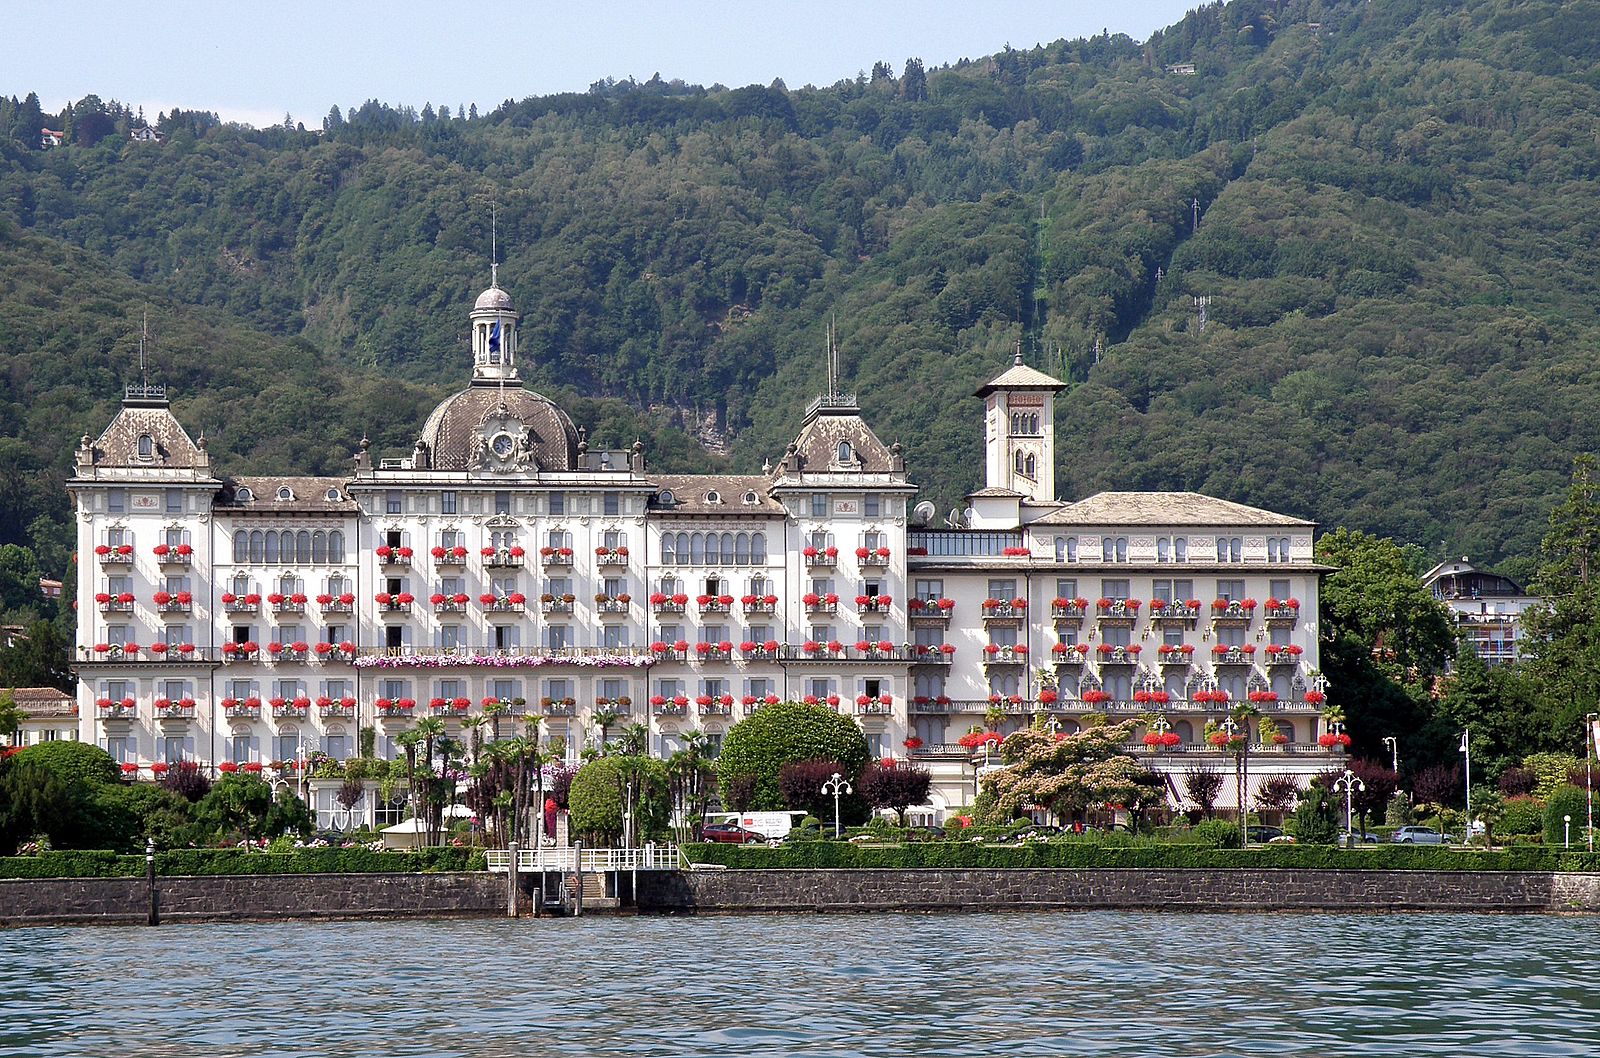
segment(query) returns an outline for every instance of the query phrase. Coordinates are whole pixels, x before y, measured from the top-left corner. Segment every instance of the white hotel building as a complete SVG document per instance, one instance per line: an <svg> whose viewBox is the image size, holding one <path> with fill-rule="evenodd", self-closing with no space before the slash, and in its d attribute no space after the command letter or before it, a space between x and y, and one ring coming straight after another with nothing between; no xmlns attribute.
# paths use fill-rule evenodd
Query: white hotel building
<svg viewBox="0 0 1600 1058"><path fill-rule="evenodd" d="M452 730L493 701L543 718L542 733L563 738L572 756L605 725L648 724L653 751L665 754L692 728L718 739L743 715L777 699L815 699L857 719L876 755L925 759L936 775L935 810L969 802L975 764L958 737L1003 713L1002 733L1045 711L1063 732L1090 716L1158 713L1179 744L1135 749L1169 774L1207 759L1231 775L1231 760L1203 742L1203 724L1250 698L1278 725L1252 752L1252 775L1311 774L1327 767L1316 623L1319 568L1312 560L1312 523L1191 493L1102 493L1068 504L1054 498L1053 402L1063 383L1017 362L983 387L987 486L971 495L962 528L934 528L925 505L918 512L899 446L881 443L851 397L830 393L813 402L777 465L757 476L651 473L643 451L593 451L565 413L518 379L517 316L506 293L492 285L471 310L472 381L431 413L409 454L376 459L363 444L347 477L221 477L169 408L164 387L129 386L123 407L101 436L81 442L70 487L78 510L78 733L126 764L291 761L315 750L352 757L362 728L374 728L380 754L421 716L440 716Z"/></svg>

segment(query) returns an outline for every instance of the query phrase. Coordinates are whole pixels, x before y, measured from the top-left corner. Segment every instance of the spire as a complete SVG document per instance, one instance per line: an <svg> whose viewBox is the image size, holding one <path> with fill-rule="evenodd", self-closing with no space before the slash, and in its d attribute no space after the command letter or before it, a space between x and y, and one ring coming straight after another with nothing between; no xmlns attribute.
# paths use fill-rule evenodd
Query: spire
<svg viewBox="0 0 1600 1058"><path fill-rule="evenodd" d="M1013 366L1023 366L1023 358L1021 337L1016 340L1015 352Z"/></svg>

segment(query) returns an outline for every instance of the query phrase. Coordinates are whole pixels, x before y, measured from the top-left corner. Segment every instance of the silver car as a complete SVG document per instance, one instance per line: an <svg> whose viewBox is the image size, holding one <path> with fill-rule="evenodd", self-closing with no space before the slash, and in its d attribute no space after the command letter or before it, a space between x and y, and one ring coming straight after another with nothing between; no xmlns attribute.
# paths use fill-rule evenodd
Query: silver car
<svg viewBox="0 0 1600 1058"><path fill-rule="evenodd" d="M1394 834L1393 843L1426 844L1447 844L1452 840L1450 836L1426 827L1416 826L1407 826L1399 828Z"/></svg>

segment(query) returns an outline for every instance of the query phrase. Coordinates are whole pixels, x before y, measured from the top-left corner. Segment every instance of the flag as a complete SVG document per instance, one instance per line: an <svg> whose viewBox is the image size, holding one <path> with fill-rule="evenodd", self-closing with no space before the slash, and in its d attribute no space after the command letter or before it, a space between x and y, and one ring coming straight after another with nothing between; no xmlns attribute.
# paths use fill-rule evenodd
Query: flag
<svg viewBox="0 0 1600 1058"><path fill-rule="evenodd" d="M1593 746L1593 751L1597 757L1600 757L1600 719L1595 719L1590 721L1590 730L1591 742Z"/></svg>
<svg viewBox="0 0 1600 1058"><path fill-rule="evenodd" d="M501 323L497 318L494 322L489 333L488 346L488 351L497 353L500 352L501 344Z"/></svg>

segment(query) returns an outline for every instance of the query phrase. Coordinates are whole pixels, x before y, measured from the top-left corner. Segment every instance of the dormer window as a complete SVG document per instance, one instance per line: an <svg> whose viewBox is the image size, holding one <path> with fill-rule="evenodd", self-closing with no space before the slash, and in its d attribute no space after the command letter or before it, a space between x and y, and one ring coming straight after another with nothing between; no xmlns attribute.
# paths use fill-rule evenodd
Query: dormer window
<svg viewBox="0 0 1600 1058"><path fill-rule="evenodd" d="M276 498L280 501L289 501L295 498L291 489L287 486L281 486L277 489Z"/></svg>
<svg viewBox="0 0 1600 1058"><path fill-rule="evenodd" d="M748 491L744 494L743 501L745 505L757 505L759 502L759 498L756 492L752 491Z"/></svg>
<svg viewBox="0 0 1600 1058"><path fill-rule="evenodd" d="M855 455L851 445L848 441L840 441L836 450L836 462L842 465L850 463L854 461Z"/></svg>
<svg viewBox="0 0 1600 1058"><path fill-rule="evenodd" d="M722 501L719 493L713 490L714 491L708 491L705 495L705 502L709 504L720 504Z"/></svg>
<svg viewBox="0 0 1600 1058"><path fill-rule="evenodd" d="M154 458L154 444L152 436L148 434L142 434L138 437L137 444L137 451L139 458L146 459Z"/></svg>
<svg viewBox="0 0 1600 1058"><path fill-rule="evenodd" d="M240 502L251 502L254 498L252 490L246 486L241 486L236 489L235 498Z"/></svg>
<svg viewBox="0 0 1600 1058"><path fill-rule="evenodd" d="M325 500L336 502L342 498L337 488L329 488L325 494Z"/></svg>
<svg viewBox="0 0 1600 1058"><path fill-rule="evenodd" d="M673 494L670 490L662 490L658 495L658 501L662 507L671 507L675 505L675 498Z"/></svg>

